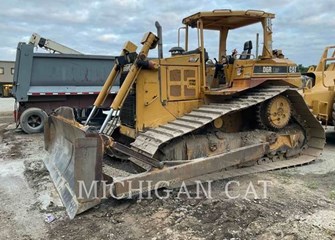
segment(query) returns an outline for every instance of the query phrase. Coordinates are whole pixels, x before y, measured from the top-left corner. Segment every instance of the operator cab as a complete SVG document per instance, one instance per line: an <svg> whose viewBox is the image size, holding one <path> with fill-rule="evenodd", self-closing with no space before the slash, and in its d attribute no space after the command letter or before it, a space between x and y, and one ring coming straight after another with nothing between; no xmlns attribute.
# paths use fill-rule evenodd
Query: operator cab
<svg viewBox="0 0 335 240"><path fill-rule="evenodd" d="M216 10L209 12L199 12L183 19L183 24L186 26L178 29L178 45L179 47L180 33L181 29L185 30L185 45L182 52L178 53L184 55L195 51L189 51L189 39L193 39L189 35L189 29L193 28L197 30L198 46L197 51L201 53L201 57L203 66L202 76L204 88L206 94L228 94L241 91L252 87L265 81L264 74L271 75L272 68L263 67L265 64L270 65L277 66L281 64L288 69L288 65L293 63L281 57L280 60L277 55L273 54L272 45L272 25L271 21L275 16L274 14L256 10L239 11L225 10ZM261 24L263 31L263 46L262 53L258 56L258 49L256 49L256 54L252 54L253 48L253 42L247 39L238 51L231 52L231 54L227 52L227 40L229 31L245 27L256 23ZM208 59L208 55L206 52L206 34L213 31L219 32L219 43L217 47L217 58L213 56ZM269 71L260 73L256 72L260 69Z"/></svg>

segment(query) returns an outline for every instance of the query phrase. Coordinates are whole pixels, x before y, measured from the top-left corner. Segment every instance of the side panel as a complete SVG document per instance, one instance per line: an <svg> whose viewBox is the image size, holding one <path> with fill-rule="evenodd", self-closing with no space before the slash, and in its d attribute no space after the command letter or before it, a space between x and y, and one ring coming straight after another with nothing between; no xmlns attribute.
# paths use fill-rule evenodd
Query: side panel
<svg viewBox="0 0 335 240"><path fill-rule="evenodd" d="M160 94L162 102L183 101L200 99L201 90L200 92L202 80L200 66L200 54L191 54L189 55L180 55L169 58L163 59L160 62L160 74L159 78L160 82Z"/></svg>
<svg viewBox="0 0 335 240"><path fill-rule="evenodd" d="M170 66L166 68L167 80L167 85L168 97L169 101L177 101L197 99L199 98L200 87L198 67L186 67L174 66Z"/></svg>
<svg viewBox="0 0 335 240"><path fill-rule="evenodd" d="M177 56L160 60L160 68L156 70L142 70L139 75L136 82L136 115L134 116L136 120L136 134L148 128L153 128L157 127L184 115L199 107L203 101L200 95L200 86L201 82L200 69L200 54L191 54L187 55ZM134 137L132 132L131 136L129 137Z"/></svg>
<svg viewBox="0 0 335 240"><path fill-rule="evenodd" d="M141 131L147 128L158 127L158 126L174 120L178 117L180 117L198 107L202 104L202 100L198 99L193 96L189 99L187 98L182 100L176 101L166 101L163 96L161 97L163 89L166 89L166 82L162 81L163 77L159 79L158 72L150 70L142 70L140 74L137 79L136 86L136 116L134 116L136 120L136 131ZM200 92L197 89L196 93Z"/></svg>
<svg viewBox="0 0 335 240"><path fill-rule="evenodd" d="M111 70L114 65L114 58L100 58L89 56L76 55L60 54L55 55L45 54L34 54L33 60L31 80L31 86L102 86Z"/></svg>

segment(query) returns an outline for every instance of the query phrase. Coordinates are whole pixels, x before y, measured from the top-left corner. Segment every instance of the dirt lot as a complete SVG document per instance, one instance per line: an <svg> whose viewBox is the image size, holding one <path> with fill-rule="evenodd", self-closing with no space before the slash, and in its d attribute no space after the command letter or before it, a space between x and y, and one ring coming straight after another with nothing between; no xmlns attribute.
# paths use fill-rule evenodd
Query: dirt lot
<svg viewBox="0 0 335 240"><path fill-rule="evenodd" d="M212 184L212 198L208 199L203 196L199 199L186 199L185 195L179 195L176 189L170 198L163 200L157 198L140 200L136 199L118 201L108 199L99 206L78 216L73 220L69 220L48 175L42 161L46 154L43 149L43 134L27 135L20 131L15 129L15 125L10 123L10 118L3 113L0 117L0 239L153 239L306 239L335 239L335 179L334 175L335 167L335 134L332 130L327 134L328 142L322 159L312 164L296 168L252 175L236 178L231 183L226 191L229 181L218 181ZM260 181L271 181L265 199L263 186ZM257 195L250 193L244 198L251 183L254 187ZM50 223L45 222L45 217L50 214L56 219ZM188 188L192 191L192 195L196 188ZM230 195L238 198L229 199Z"/></svg>

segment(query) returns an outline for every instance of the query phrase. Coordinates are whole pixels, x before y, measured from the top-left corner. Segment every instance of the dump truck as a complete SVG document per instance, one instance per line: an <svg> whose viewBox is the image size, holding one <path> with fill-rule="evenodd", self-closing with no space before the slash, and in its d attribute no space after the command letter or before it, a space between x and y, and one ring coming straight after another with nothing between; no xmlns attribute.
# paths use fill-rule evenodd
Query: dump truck
<svg viewBox="0 0 335 240"><path fill-rule="evenodd" d="M90 124L90 116L84 124L78 123L72 108L60 107L47 120L45 132L45 148L48 153L45 164L70 218L100 203L106 195L115 198L128 198L149 191L165 188L173 188L194 183L198 181L209 181L228 178L248 174L306 164L318 158L324 147L325 141L325 132L319 122L309 110L302 96L297 90L301 83L301 76L295 63L285 58L281 51L272 50L272 21L274 14L256 10L241 11L225 10L216 10L196 13L183 19L185 34L185 45L172 48L170 57L162 57L162 38L151 32L146 33L141 41L142 47L137 53L137 46L130 41L126 42L94 105L92 115L104 103L104 99L115 78L120 75L123 82L101 127L97 128ZM252 53L252 41L246 41L240 54L229 55L227 49L228 33L252 24L260 24L263 28L263 49L260 58ZM217 56L210 56L206 50L207 34L211 31L217 33L220 39L217 48ZM147 59L149 49L153 49L158 45L159 58L155 59ZM191 31L197 34L197 48L191 51L188 46L195 39L190 37Z"/></svg>
<svg viewBox="0 0 335 240"><path fill-rule="evenodd" d="M42 38L38 34L33 34L32 38L28 44L23 42L18 43L16 55L13 89L12 92L16 102L14 112L14 116L17 126L21 126L22 130L27 133L38 133L43 131L44 126L44 122L49 114L55 109L61 106L67 106L71 107L75 110L77 119L84 122L92 109L92 103L99 93L101 88L114 65L115 56L89 55L84 55L77 52L62 45L57 45L56 42ZM111 89L104 106L107 110L119 87L119 80L117 80ZM37 45L59 54L47 53L40 53L33 51ZM94 115L97 124L104 120L104 115L101 110Z"/></svg>
<svg viewBox="0 0 335 240"><path fill-rule="evenodd" d="M310 66L306 74L304 74L305 78L305 83L306 87L304 90L304 98L308 106L311 110L314 115L325 125L331 125L335 126L335 92L334 88L335 84L335 46L327 46L324 50L322 54L319 62L316 67Z"/></svg>

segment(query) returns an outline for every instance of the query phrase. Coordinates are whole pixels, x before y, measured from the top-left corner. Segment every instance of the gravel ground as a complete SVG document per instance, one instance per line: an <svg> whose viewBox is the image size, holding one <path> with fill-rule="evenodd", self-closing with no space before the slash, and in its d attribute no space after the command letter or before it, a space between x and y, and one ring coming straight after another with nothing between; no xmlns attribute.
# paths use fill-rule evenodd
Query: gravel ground
<svg viewBox="0 0 335 240"><path fill-rule="evenodd" d="M9 113L12 114L14 108L15 100L14 98L0 98L0 115L5 115Z"/></svg>
<svg viewBox="0 0 335 240"><path fill-rule="evenodd" d="M184 196L178 197L178 191L172 192L171 197L164 200L155 197L151 199L105 200L99 206L79 215L73 220L69 219L49 178L48 173L43 164L43 160L47 155L43 148L43 134L26 135L18 129L9 121L0 121L0 239L149 239L153 240L166 239L260 239L266 240L271 239L335 239L335 180L334 176L335 164L335 132L331 130L327 133L327 145L321 159L310 165L290 169L250 175L232 179L240 184L232 184L227 188L228 181L218 181L212 184L212 198L208 199L204 197L188 199ZM270 181L266 198L260 181ZM254 187L257 195L250 194L245 197L251 183ZM50 223L45 222L46 216L51 216L56 219ZM195 188L190 187L191 194L195 194ZM230 200L228 196L239 196ZM1 98L0 106L4 106Z"/></svg>

